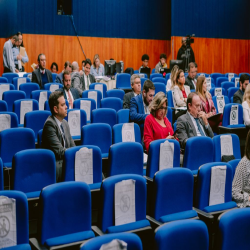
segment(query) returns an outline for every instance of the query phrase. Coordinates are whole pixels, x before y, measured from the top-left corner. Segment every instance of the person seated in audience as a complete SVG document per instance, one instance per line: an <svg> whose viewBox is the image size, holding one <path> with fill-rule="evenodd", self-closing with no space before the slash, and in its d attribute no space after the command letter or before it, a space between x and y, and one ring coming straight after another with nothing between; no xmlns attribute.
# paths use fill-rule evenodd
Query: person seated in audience
<svg viewBox="0 0 250 250"><path fill-rule="evenodd" d="M56 62L54 62L52 63L50 68L52 73L57 73L58 71L58 66Z"/></svg>
<svg viewBox="0 0 250 250"><path fill-rule="evenodd" d="M100 63L100 59L98 54L97 53L94 57L93 61L93 65L91 65L90 75L91 73L94 76L104 76L104 68L103 64Z"/></svg>
<svg viewBox="0 0 250 250"><path fill-rule="evenodd" d="M147 151L148 153L150 143L155 140L160 139L175 139L174 134L171 123L169 121L166 116L167 110L167 98L163 92L158 92L154 97L152 101L149 106L150 115L147 116L145 120L144 129L144 144Z"/></svg>
<svg viewBox="0 0 250 250"><path fill-rule="evenodd" d="M39 84L40 88L40 89L44 89L44 84L48 83L53 82L52 74L50 70L46 69L46 56L43 54L39 54L38 57L38 69L34 70L32 73L32 82Z"/></svg>
<svg viewBox="0 0 250 250"><path fill-rule="evenodd" d="M189 86L184 85L185 83L185 79L184 72L183 70L179 70L177 73L176 78L176 84L173 89L173 97L174 107L177 108L183 108L187 107L187 98L190 92L190 90ZM177 110L175 113L175 115L176 119L182 115L186 113L186 110Z"/></svg>
<svg viewBox="0 0 250 250"><path fill-rule="evenodd" d="M208 122L205 112L201 111L201 100L198 94L194 92L188 95L187 102L187 113L179 117L177 121L177 136L179 140L180 144L182 148L185 148L186 142L189 138L196 136L207 136L211 138L213 138L214 135L212 130Z"/></svg>
<svg viewBox="0 0 250 250"><path fill-rule="evenodd" d="M248 84L245 91L243 98L243 104L242 102L243 111L243 115L244 123L246 126L250 126L250 85Z"/></svg>
<svg viewBox="0 0 250 250"><path fill-rule="evenodd" d="M23 37L21 32L19 32L15 35L18 37L18 41L16 41L12 49L13 53L14 62L15 64L15 68L19 70L19 72L24 72L24 67L22 65L18 65L18 61L21 61L21 63L26 63L30 60L29 59L26 52L25 50L25 54L23 57L20 53L20 47L24 47L23 41Z"/></svg>
<svg viewBox="0 0 250 250"><path fill-rule="evenodd" d="M78 99L80 98L79 94L77 90L73 88L71 88L71 79L70 72L66 70L64 70L63 75L63 88L58 89L57 91L62 91L64 95L65 100L67 100L69 104L69 109L73 109L73 104L74 100Z"/></svg>
<svg viewBox="0 0 250 250"><path fill-rule="evenodd" d="M178 65L174 65L174 67L172 68L170 77L167 82L166 88L166 92L170 90L174 90L173 89L176 84L176 76L179 70L179 69Z"/></svg>
<svg viewBox="0 0 250 250"><path fill-rule="evenodd" d="M75 61L73 62L72 63L72 68L71 79L71 83L72 87L78 90L80 96L81 96L83 91L78 89L79 86L81 86L81 75L80 75L78 63Z"/></svg>
<svg viewBox="0 0 250 250"><path fill-rule="evenodd" d="M139 69L139 74L141 70L143 68L150 68L148 66L149 60L149 56L146 54L144 54L141 59L142 61L142 65Z"/></svg>
<svg viewBox="0 0 250 250"><path fill-rule="evenodd" d="M250 130L247 135L245 147L245 152L244 156L239 163L236 169L233 181L232 188L232 200L236 202L239 208L250 207L250 178Z"/></svg>
<svg viewBox="0 0 250 250"><path fill-rule="evenodd" d="M198 75L198 66L196 62L194 62L196 71L196 74L195 79L199 78L198 77L197 73Z"/></svg>
<svg viewBox="0 0 250 250"><path fill-rule="evenodd" d="M48 117L45 123L43 128L42 139L42 148L48 149L52 151L55 155L56 161L56 178L57 182L60 182L62 178L62 170L64 154L67 148L74 147L75 144L70 133L70 129L68 124L66 120L64 119L67 115L67 108L63 94L61 91L55 91L50 95L49 100L49 104L52 115Z"/></svg>
<svg viewBox="0 0 250 250"><path fill-rule="evenodd" d="M196 88L197 81L196 77L197 73L197 68L195 67L195 63L191 62L190 64L189 62L188 69L188 75L185 79L185 85L190 87L190 90L195 90Z"/></svg>
<svg viewBox="0 0 250 250"><path fill-rule="evenodd" d="M72 71L72 66L70 62L68 61L66 61L64 65L64 70L56 76L55 82L62 84L63 84L63 74L65 70L69 71L71 75Z"/></svg>
<svg viewBox="0 0 250 250"><path fill-rule="evenodd" d="M167 64L166 61L167 57L165 53L161 53L163 54L160 54L160 60L155 67L155 73L160 73L160 69L165 68L167 68Z"/></svg>
<svg viewBox="0 0 250 250"><path fill-rule="evenodd" d="M233 103L237 103L242 104L243 100L243 96L246 88L249 83L249 76L246 74L242 74L240 77L240 89L236 92L235 93L233 97Z"/></svg>
<svg viewBox="0 0 250 250"><path fill-rule="evenodd" d="M130 107L130 102L131 98L132 98L140 94L141 92L141 81L139 75L135 74L133 74L130 79L132 90L132 91L125 94L123 100L123 109L129 109Z"/></svg>
<svg viewBox="0 0 250 250"><path fill-rule="evenodd" d="M152 81L148 80L147 79L144 83L143 87L142 94L136 96L131 99L130 103L130 107L129 116L130 122L134 122L138 124L140 126L141 134L143 138L144 122L148 114L150 114L149 109L149 105L152 101L155 93L155 87Z"/></svg>

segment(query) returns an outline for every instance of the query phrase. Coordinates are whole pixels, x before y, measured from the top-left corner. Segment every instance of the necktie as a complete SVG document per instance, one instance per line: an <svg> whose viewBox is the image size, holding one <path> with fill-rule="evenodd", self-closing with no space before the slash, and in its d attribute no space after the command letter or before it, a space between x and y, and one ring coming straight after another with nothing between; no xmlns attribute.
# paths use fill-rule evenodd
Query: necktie
<svg viewBox="0 0 250 250"><path fill-rule="evenodd" d="M65 146L64 144L65 148L68 148L67 142L65 136L64 130L62 125L61 123L60 127L62 131L62 135L64 140Z"/></svg>
<svg viewBox="0 0 250 250"><path fill-rule="evenodd" d="M199 132L200 132L201 136L206 136L203 131L199 122L199 118L194 118L196 122Z"/></svg>
<svg viewBox="0 0 250 250"><path fill-rule="evenodd" d="M72 109L73 107L72 99L70 93L70 92L68 89L68 94L69 108Z"/></svg>
<svg viewBox="0 0 250 250"><path fill-rule="evenodd" d="M87 87L89 91L89 76L87 76Z"/></svg>

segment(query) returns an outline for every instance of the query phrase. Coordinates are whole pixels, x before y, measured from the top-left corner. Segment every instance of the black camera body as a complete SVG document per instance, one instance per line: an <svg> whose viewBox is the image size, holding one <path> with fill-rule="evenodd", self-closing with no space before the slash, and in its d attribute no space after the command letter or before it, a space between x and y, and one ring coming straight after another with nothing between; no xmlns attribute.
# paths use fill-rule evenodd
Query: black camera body
<svg viewBox="0 0 250 250"><path fill-rule="evenodd" d="M186 46L187 48L190 47L191 44L195 42L194 41L195 34L191 34L193 35L187 35L186 38Z"/></svg>

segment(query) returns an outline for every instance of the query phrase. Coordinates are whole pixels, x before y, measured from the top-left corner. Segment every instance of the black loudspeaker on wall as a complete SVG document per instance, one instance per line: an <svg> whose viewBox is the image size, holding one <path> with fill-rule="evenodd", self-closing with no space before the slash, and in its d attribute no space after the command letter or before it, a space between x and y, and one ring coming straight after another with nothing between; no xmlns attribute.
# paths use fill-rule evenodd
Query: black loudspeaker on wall
<svg viewBox="0 0 250 250"><path fill-rule="evenodd" d="M60 15L73 15L72 10L72 0L57 0L57 14Z"/></svg>

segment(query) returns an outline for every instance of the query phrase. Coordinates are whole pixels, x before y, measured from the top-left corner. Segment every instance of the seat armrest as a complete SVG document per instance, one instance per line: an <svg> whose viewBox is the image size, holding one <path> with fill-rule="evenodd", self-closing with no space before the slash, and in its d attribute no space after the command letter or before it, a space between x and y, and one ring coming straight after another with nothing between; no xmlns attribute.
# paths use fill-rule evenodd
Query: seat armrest
<svg viewBox="0 0 250 250"><path fill-rule="evenodd" d="M153 183L153 179L147 176L144 176L145 179L149 182Z"/></svg>
<svg viewBox="0 0 250 250"><path fill-rule="evenodd" d="M31 247L31 249L42 250L47 250L49 249L39 243L37 239L35 238L30 238L29 241L29 243Z"/></svg>
<svg viewBox="0 0 250 250"><path fill-rule="evenodd" d="M155 231L156 228L162 225L162 223L156 220L150 216L148 215L146 215L147 220L148 219L153 230Z"/></svg>
<svg viewBox="0 0 250 250"><path fill-rule="evenodd" d="M98 227L97 226L93 226L91 227L96 236L100 236L104 235L103 231Z"/></svg>

